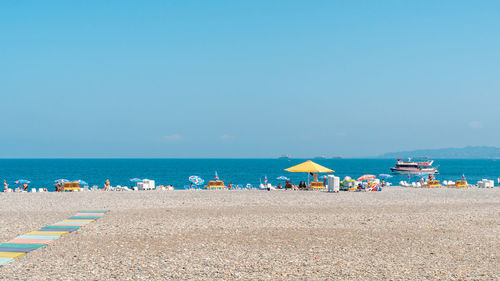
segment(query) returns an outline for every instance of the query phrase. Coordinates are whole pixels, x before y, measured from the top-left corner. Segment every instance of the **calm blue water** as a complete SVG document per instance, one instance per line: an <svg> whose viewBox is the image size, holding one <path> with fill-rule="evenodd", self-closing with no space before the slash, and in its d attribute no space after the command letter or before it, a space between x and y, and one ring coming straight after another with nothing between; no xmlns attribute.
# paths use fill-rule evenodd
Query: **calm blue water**
<svg viewBox="0 0 500 281"><path fill-rule="evenodd" d="M22 179L31 180L30 187L53 189L54 180L61 178L72 180L82 179L91 185L98 185L101 189L106 179L110 179L112 186L121 185L131 186L129 179L134 177L151 179L155 180L157 185L164 185L171 184L178 188L182 188L188 184L188 177L192 175L198 175L206 181L213 179L215 171L226 183L259 185L259 179L263 180L266 175L271 183L275 184L279 182L276 177L283 175L292 179L294 183L307 179L307 175L303 173L290 173L282 170L305 161L301 159L286 160L276 159L0 159L0 177L1 183L5 179L13 189L15 180ZM443 180L458 180L464 173L470 183L474 183L482 178L497 179L500 175L500 160L448 160L440 159L435 161L435 165L439 165L440 174L436 179ZM395 164L395 160L387 159L320 159L314 161L336 171L335 174L340 177L349 176L356 178L364 174L373 174L390 173L389 168ZM396 176L389 181L397 183L401 180L407 180L407 176ZM1 184L0 189L4 190Z"/></svg>

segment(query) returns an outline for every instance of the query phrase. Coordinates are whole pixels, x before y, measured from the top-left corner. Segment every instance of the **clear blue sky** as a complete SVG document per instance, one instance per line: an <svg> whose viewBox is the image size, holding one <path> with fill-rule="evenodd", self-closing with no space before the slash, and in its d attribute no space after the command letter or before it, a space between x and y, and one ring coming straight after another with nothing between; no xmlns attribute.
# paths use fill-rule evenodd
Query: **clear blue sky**
<svg viewBox="0 0 500 281"><path fill-rule="evenodd" d="M374 156L389 151L474 145L500 145L500 1L210 1L3 1L0 5L0 157L275 157L285 153L298 157L342 155L348 157Z"/></svg>

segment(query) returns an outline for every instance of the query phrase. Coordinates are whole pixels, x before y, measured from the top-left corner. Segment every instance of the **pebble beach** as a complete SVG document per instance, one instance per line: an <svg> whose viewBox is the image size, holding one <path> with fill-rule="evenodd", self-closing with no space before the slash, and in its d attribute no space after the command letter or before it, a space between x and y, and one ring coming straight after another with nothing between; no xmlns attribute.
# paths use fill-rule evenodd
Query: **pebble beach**
<svg viewBox="0 0 500 281"><path fill-rule="evenodd" d="M330 193L324 192L243 190L237 191L194 191L188 190L129 192L32 193L12 193L0 194L1 242L70 216L80 210L110 210L105 216L81 229L67 235L0 268L1 280L329 280L500 280L500 189L453 189L449 188L429 189L390 187L381 192L350 192Z"/></svg>

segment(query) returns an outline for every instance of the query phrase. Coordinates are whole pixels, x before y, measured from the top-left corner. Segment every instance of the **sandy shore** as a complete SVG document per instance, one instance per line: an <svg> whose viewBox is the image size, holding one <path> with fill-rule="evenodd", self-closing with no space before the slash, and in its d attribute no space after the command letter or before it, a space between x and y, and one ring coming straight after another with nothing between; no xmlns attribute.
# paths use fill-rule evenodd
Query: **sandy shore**
<svg viewBox="0 0 500 281"><path fill-rule="evenodd" d="M0 241L4 242L14 237L68 217L80 210L89 209L105 209L111 211L101 219L44 247L18 259L14 263L0 268L1 280L171 280L185 279L196 280L218 279L265 280L316 280L337 279L360 280L418 280L431 279L474 280L500 280L500 189L418 189L393 187L382 192L329 194L321 192L275 191L177 191L13 194L0 194Z"/></svg>

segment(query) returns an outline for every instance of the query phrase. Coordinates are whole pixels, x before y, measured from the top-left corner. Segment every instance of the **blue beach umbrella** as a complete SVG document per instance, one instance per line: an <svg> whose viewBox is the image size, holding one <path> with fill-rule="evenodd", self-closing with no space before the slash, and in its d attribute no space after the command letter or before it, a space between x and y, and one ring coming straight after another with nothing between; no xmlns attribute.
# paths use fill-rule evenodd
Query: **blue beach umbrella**
<svg viewBox="0 0 500 281"><path fill-rule="evenodd" d="M88 183L82 180L77 180L73 182L78 182L80 186L88 186Z"/></svg>
<svg viewBox="0 0 500 281"><path fill-rule="evenodd" d="M132 182L136 182L134 183L141 182L144 180L138 178L133 178L129 180Z"/></svg>
<svg viewBox="0 0 500 281"><path fill-rule="evenodd" d="M287 181L291 180L290 179L284 176L281 176L276 179L278 180Z"/></svg>
<svg viewBox="0 0 500 281"><path fill-rule="evenodd" d="M324 176L321 176L318 178L324 180L328 178L328 175L322 175Z"/></svg>
<svg viewBox="0 0 500 281"><path fill-rule="evenodd" d="M204 180L197 176L190 176L189 179L190 182L195 185L202 185L204 182Z"/></svg>
<svg viewBox="0 0 500 281"><path fill-rule="evenodd" d="M53 181L58 184L62 184L66 182L69 182L69 180L65 179L60 179Z"/></svg>
<svg viewBox="0 0 500 281"><path fill-rule="evenodd" d="M31 183L30 181L22 179L18 180L14 183L17 185L27 184Z"/></svg>

